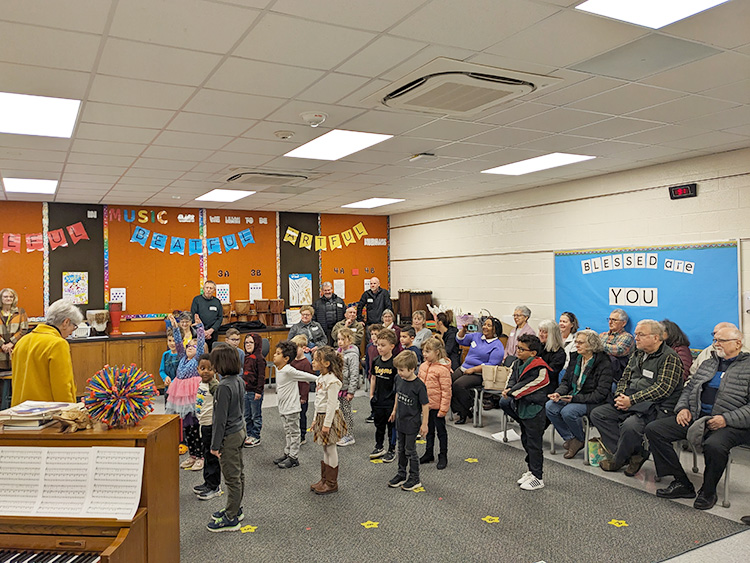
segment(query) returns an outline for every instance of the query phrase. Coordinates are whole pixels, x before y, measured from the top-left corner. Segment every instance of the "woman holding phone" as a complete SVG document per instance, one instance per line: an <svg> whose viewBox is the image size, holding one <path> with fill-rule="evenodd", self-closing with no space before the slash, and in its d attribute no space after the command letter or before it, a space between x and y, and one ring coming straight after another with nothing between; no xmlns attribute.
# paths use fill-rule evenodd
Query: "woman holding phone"
<svg viewBox="0 0 750 563"><path fill-rule="evenodd" d="M549 400L546 404L546 414L563 440L567 452L563 455L567 459L571 459L585 446L583 429L581 418L590 414L593 408L605 402L611 389L612 382L611 363L608 354L604 352L600 338L595 331L587 329L576 333L575 340L576 352L571 354L569 364L561 383L554 392L548 395Z"/></svg>

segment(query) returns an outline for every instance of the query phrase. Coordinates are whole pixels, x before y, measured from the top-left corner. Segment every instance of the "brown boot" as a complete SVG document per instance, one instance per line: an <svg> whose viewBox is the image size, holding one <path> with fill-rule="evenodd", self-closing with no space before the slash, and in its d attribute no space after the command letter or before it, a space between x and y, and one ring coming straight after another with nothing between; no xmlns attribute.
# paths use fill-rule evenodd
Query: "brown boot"
<svg viewBox="0 0 750 563"><path fill-rule="evenodd" d="M323 486L325 481L326 471L327 466L321 459L321 479L317 482L311 485L310 488L311 491L316 491Z"/></svg>
<svg viewBox="0 0 750 563"><path fill-rule="evenodd" d="M570 459L574 458L581 449L586 445L581 441L574 437L568 442L567 451L563 457L566 459Z"/></svg>
<svg viewBox="0 0 750 563"><path fill-rule="evenodd" d="M326 466L326 478L321 488L316 489L314 493L322 495L332 493L338 491L338 485L337 480L339 467L334 467Z"/></svg>

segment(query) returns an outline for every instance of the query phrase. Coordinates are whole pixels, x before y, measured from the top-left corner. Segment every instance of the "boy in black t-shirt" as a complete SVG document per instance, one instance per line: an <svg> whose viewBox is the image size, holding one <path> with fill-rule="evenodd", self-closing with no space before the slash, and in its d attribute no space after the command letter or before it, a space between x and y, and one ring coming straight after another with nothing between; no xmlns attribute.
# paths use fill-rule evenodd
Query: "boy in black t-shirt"
<svg viewBox="0 0 750 563"><path fill-rule="evenodd" d="M415 371L418 366L416 354L406 349L398 355L393 362L398 371L399 377L396 381L396 400L389 421L395 420L398 436L398 450L399 454L398 473L388 484L392 489L400 486L404 490L411 491L421 487L419 468L419 459L416 449L416 440L417 434L426 435L428 430L429 402L426 386L422 380L417 377ZM409 475L407 480L407 460L410 464Z"/></svg>
<svg viewBox="0 0 750 563"><path fill-rule="evenodd" d="M383 462L388 463L394 461L396 444L393 421L388 419L394 407L396 370L394 366L392 352L396 344L396 337L395 332L389 329L382 329L377 336L376 344L379 355L372 363L370 397L376 430L375 437L376 442L375 448L370 455L370 459L383 458ZM384 441L387 429L388 451L384 450Z"/></svg>

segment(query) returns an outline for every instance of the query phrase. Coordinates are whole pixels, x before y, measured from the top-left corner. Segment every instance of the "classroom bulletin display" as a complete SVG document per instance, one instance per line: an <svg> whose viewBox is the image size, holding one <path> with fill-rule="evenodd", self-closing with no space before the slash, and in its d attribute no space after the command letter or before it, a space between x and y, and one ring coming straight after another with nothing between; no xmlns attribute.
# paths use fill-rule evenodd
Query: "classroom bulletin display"
<svg viewBox="0 0 750 563"><path fill-rule="evenodd" d="M281 252L284 244L277 212L268 212L150 207L4 202L3 247L0 257L1 287L11 287L19 293L19 303L31 317L41 319L47 306L62 294L62 281L50 276L50 269L88 273L88 278L103 281L89 286L89 305L81 305L83 311L109 305L109 288L127 288L127 302L122 324L122 331L163 331L163 316L176 309L186 310L206 279L229 285L231 301L249 299L249 283L262 283L264 299L283 297L281 271L295 271L304 263L304 273L313 274L316 298L320 281L345 280L346 302L357 301L364 289L364 279L377 275L384 286L388 287L388 217L315 214L288 214L283 226L308 232L311 225L319 225L315 235L340 234L361 223L367 234L344 246L317 251L298 248L296 252ZM294 259L302 250L317 257L314 261ZM50 211L55 232L52 238L49 232ZM76 264L74 270L66 269L67 262Z"/></svg>

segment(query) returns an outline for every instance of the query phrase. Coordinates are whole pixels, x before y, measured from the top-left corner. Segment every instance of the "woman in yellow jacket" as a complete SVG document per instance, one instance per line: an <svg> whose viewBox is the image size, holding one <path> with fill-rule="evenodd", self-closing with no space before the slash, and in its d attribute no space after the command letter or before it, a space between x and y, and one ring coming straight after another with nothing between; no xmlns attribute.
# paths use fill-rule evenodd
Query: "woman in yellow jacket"
<svg viewBox="0 0 750 563"><path fill-rule="evenodd" d="M76 392L70 348L66 338L72 334L83 320L83 316L76 306L67 301L58 300L49 307L45 323L37 325L35 329L22 338L14 348L12 368L12 407L27 400L70 402L76 402Z"/></svg>

